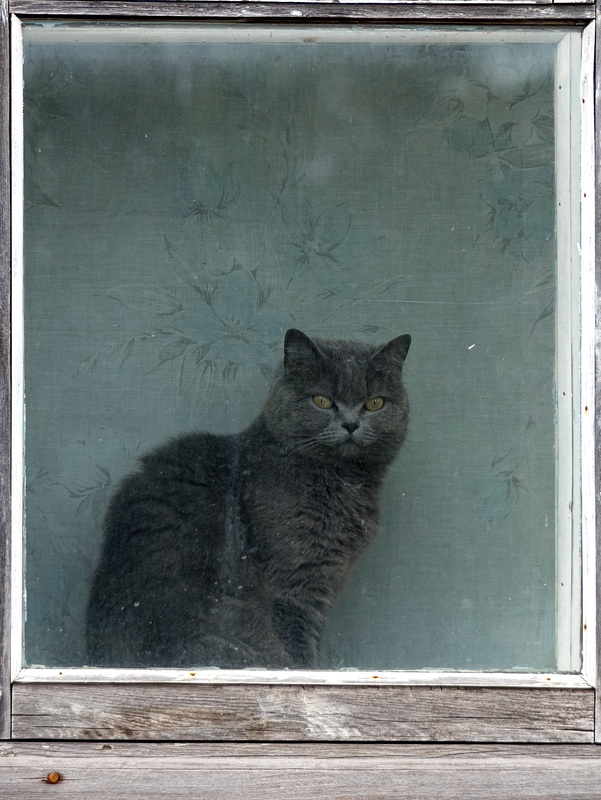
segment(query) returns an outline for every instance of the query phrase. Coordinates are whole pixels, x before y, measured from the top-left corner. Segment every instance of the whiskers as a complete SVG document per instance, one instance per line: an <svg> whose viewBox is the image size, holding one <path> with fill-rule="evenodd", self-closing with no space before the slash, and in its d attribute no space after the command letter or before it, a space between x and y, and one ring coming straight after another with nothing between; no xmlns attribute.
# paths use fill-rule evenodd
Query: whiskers
<svg viewBox="0 0 601 800"><path fill-rule="evenodd" d="M316 434L299 440L287 448L287 453L291 454L318 449L323 446L333 446L341 444L340 436L333 431L326 429Z"/></svg>
<svg viewBox="0 0 601 800"><path fill-rule="evenodd" d="M360 438L357 439L357 443L363 446L367 446L377 442L382 439L382 435L380 431L374 430L364 425L361 429Z"/></svg>

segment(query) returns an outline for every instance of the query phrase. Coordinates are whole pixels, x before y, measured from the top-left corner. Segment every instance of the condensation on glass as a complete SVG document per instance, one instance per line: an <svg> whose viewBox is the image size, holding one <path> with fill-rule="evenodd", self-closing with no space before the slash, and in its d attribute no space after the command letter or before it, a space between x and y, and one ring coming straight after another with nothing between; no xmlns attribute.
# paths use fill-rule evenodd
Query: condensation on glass
<svg viewBox="0 0 601 800"><path fill-rule="evenodd" d="M25 664L80 667L84 662L84 616L107 500L143 451L188 429L239 432L257 415L281 352L284 331L292 326L318 336L383 342L407 331L414 337L404 376L411 403L410 435L384 486L381 536L359 561L329 618L321 656L324 668L576 671L580 668L579 455L577 442L579 294L579 33L572 30L330 27L248 25L148 25L29 22L24 25L23 233L24 391L24 507L26 599Z"/></svg>

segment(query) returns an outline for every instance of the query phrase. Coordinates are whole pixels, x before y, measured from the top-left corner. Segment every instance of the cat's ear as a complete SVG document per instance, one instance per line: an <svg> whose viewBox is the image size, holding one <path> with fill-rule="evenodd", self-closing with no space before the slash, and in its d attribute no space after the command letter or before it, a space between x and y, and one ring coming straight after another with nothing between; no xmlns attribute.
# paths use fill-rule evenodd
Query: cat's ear
<svg viewBox="0 0 601 800"><path fill-rule="evenodd" d="M408 333L397 337L382 347L374 354L373 358L378 360L385 359L393 362L401 368L407 356L411 341L411 337Z"/></svg>
<svg viewBox="0 0 601 800"><path fill-rule="evenodd" d="M299 330L294 328L288 330L285 336L284 345L284 364L287 369L293 369L307 365L309 363L314 363L322 355L321 352L312 340L305 334Z"/></svg>

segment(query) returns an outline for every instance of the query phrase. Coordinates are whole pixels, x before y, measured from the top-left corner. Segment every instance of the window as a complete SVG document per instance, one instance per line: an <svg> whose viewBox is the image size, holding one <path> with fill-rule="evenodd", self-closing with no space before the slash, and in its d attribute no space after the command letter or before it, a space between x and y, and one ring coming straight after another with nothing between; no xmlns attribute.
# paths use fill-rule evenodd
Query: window
<svg viewBox="0 0 601 800"><path fill-rule="evenodd" d="M576 742L594 741L592 434L593 348L590 28L567 26L452 26L246 23L107 21L15 18L14 89L13 489L14 537L13 734L18 738L63 738ZM404 376L411 403L410 434L386 481L382 503L382 534L356 566L328 619L318 671L217 671L202 663L185 670L93 670L85 666L84 615L108 497L142 451L198 424L224 433L240 430L259 412L289 326L320 336L383 342L408 331L414 337Z"/></svg>

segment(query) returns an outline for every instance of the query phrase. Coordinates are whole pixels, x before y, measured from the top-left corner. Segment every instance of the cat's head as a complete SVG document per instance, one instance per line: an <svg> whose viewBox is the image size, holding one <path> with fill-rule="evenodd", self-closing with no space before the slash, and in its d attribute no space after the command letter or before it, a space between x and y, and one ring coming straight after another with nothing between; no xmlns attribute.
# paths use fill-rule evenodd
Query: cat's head
<svg viewBox="0 0 601 800"><path fill-rule="evenodd" d="M386 464L391 462L406 437L409 407L406 391L402 382L402 368L412 338L408 335L399 336L381 347L361 342L312 339L299 330L291 329L285 334L284 359L277 372L262 416L271 433L288 452L328 461L359 460Z"/></svg>

